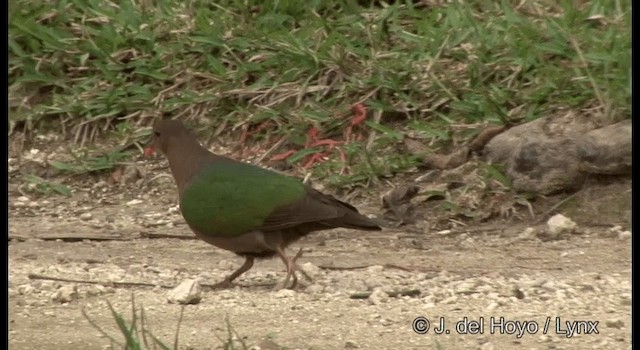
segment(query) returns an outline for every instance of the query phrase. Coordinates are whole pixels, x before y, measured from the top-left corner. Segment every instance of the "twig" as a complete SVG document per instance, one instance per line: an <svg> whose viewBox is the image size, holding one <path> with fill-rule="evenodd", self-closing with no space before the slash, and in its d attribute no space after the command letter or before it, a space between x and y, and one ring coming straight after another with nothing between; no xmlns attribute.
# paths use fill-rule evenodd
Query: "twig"
<svg viewBox="0 0 640 350"><path fill-rule="evenodd" d="M115 287L154 287L158 286L162 288L168 289L175 288L175 286L157 284L142 282L127 282L105 281L99 281L85 280L64 278L58 277L48 276L36 274L29 274L28 277L29 279L40 280L46 280L64 282L73 283L90 284L111 285Z"/></svg>
<svg viewBox="0 0 640 350"><path fill-rule="evenodd" d="M369 151L374 143L377 136L377 132L374 128L369 135L369 137L366 145L365 148L366 151ZM373 116L373 122L377 124L379 124L381 120L383 113L381 109L378 109L374 111Z"/></svg>
<svg viewBox="0 0 640 350"><path fill-rule="evenodd" d="M580 193L583 191L581 190L572 194L561 200L544 213L542 215L539 219L534 222L535 225L541 224L549 215L561 206L570 200L574 198Z"/></svg>
<svg viewBox="0 0 640 350"><path fill-rule="evenodd" d="M417 289L405 289L407 290L391 291L385 292L389 297L412 296L417 296L421 294L421 291ZM367 299L373 293L371 292L357 292L350 295L351 300L352 299Z"/></svg>
<svg viewBox="0 0 640 350"><path fill-rule="evenodd" d="M160 287L164 289L172 289L177 286L150 283L144 282L128 282L106 281L98 281L66 278L33 274L29 274L27 278L35 280L46 280L71 283L90 284L109 285L107 286L120 287ZM208 288L212 290L222 289L221 288L219 283L211 284L201 283L200 285L204 288ZM273 283L266 283L262 284L253 284L249 286L235 284L236 286L243 287L272 287Z"/></svg>
<svg viewBox="0 0 640 350"><path fill-rule="evenodd" d="M190 240L194 240L198 238L194 235L182 235L164 234L156 233L140 232L139 236L143 238L154 239L161 239L166 238L175 239Z"/></svg>
<svg viewBox="0 0 640 350"><path fill-rule="evenodd" d="M322 265L318 265L319 268L329 270L354 270L367 268L373 266L377 266L373 264L369 264L367 265L345 266L338 266ZM397 269L410 272L417 270L415 269L409 268L393 264L384 264L383 267L386 268L393 269Z"/></svg>
<svg viewBox="0 0 640 350"><path fill-rule="evenodd" d="M268 156L277 149L286 141L286 137L284 136L283 136L272 146L265 152L256 160L256 163L260 163Z"/></svg>
<svg viewBox="0 0 640 350"><path fill-rule="evenodd" d="M9 235L7 240L25 241L31 239L37 239L45 241L51 241L60 240L64 242L75 242L87 240L90 241L126 241L134 239L133 237L110 236L105 235L103 236L96 235L92 236L31 236Z"/></svg>

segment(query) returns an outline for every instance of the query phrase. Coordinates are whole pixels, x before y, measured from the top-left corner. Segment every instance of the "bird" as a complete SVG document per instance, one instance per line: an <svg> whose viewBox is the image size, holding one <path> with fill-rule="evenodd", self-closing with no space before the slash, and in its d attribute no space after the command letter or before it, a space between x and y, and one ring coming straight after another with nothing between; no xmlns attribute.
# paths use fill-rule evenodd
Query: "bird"
<svg viewBox="0 0 640 350"><path fill-rule="evenodd" d="M255 165L212 153L200 144L194 132L177 119L158 119L153 123L151 140L144 152L148 157L158 152L166 157L177 188L180 212L189 227L199 239L218 248L232 252L246 259L240 267L214 286L228 289L238 277L252 268L256 259L264 259L279 256L286 268L286 275L283 281L276 284L275 289L296 288L298 280L296 272L302 273L307 279L312 280L298 265L297 261L302 255L302 247L292 258L285 253L287 247L312 232L340 228L368 231L379 231L383 229L378 222L363 215L352 205L315 189L296 178Z"/></svg>

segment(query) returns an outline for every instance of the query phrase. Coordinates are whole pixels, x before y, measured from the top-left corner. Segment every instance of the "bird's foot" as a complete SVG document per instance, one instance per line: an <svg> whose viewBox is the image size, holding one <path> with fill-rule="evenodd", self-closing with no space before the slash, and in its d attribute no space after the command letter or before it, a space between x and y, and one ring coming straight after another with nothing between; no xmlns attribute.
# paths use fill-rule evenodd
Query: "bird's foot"
<svg viewBox="0 0 640 350"><path fill-rule="evenodd" d="M284 280L283 280L275 285L274 290L289 289L295 290L298 285L298 281L297 272L300 272L308 281L313 282L313 279L297 264L297 260L303 255L303 250L304 249L300 248L296 255L291 258L286 259L287 270L287 274ZM292 283L289 286L289 281Z"/></svg>
<svg viewBox="0 0 640 350"><path fill-rule="evenodd" d="M213 289L229 289L235 287L235 283L232 282L229 278L225 278L224 280L213 285L212 286Z"/></svg>

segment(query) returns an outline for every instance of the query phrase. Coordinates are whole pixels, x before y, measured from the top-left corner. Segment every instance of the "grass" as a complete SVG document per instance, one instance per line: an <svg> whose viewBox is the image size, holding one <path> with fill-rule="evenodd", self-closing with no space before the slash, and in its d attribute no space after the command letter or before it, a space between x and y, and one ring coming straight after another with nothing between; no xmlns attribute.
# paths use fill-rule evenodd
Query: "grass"
<svg viewBox="0 0 640 350"><path fill-rule="evenodd" d="M145 325L145 314L144 309L141 305L140 310L137 309L134 297L132 293L131 305L132 311L131 321L129 323L119 312L115 310L111 303L107 300L107 304L113 317L118 329L124 339L124 343L108 333L89 316L84 309L81 310L83 315L88 322L106 338L110 341L110 345L113 350L116 347L128 350L156 349L169 350L178 348L180 325L183 317L184 307L181 310L174 339L173 347L171 347L156 337L148 327L148 321Z"/></svg>
<svg viewBox="0 0 640 350"><path fill-rule="evenodd" d="M433 6L409 1L391 4L375 1L311 1L302 6L295 0L265 1L234 0L222 3L199 0L142 0L138 1L72 0L53 2L14 0L9 1L9 42L10 124L34 132L44 128L59 128L83 145L107 133L123 138L143 139L139 126L149 125L152 116L169 115L192 122L202 134L260 146L254 152L263 152L283 137L286 141L278 151L294 150L297 154L288 161L299 168L311 154L325 152L327 148L304 148L306 136L312 126L319 130L321 137L344 141L344 131L350 123L351 107L361 101L371 113L363 125L354 129L356 133L374 134L327 151L328 160L313 167L314 175L336 185L363 183L414 168L418 161L397 148L405 135L422 139L437 151L475 136L484 125L525 121L573 110L605 123L630 117L631 93L631 1L489 1L473 0Z"/></svg>
<svg viewBox="0 0 640 350"><path fill-rule="evenodd" d="M180 314L178 319L174 338L171 344L163 341L154 335L149 326L143 306L138 307L135 302L135 298L132 293L131 302L131 317L129 321L113 307L111 303L107 300L107 305L113 318L118 330L120 333L120 337L111 335L105 330L103 326L97 324L88 314L84 309L81 310L83 317L110 342L110 347L113 349L117 348L129 350L178 350L180 329L185 309L185 305L181 307ZM248 346L235 330L227 317L225 320L227 332L225 337L215 336L220 342L223 349L228 350L249 350Z"/></svg>

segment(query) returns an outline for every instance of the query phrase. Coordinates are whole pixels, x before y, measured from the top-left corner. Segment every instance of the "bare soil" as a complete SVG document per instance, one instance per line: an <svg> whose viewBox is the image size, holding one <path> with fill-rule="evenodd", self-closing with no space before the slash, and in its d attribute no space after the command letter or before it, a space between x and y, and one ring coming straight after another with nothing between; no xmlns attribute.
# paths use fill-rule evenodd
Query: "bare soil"
<svg viewBox="0 0 640 350"><path fill-rule="evenodd" d="M179 349L220 349L227 336L226 316L238 335L250 346L263 349L350 349L584 349L588 348L629 349L631 344L631 246L629 236L621 232L630 229L630 180L599 185L585 191L561 211L579 224L576 232L553 238L544 235L545 223L537 225L532 221L497 219L482 225L459 226L448 231L419 224L373 233L339 230L316 233L297 243L289 252L305 247L306 251L300 262L313 276L315 281L296 291L273 291L271 287L284 276L284 267L278 259L261 261L239 279L237 287L225 290L204 289L201 302L185 307L179 335ZM10 178L9 243L9 348L14 349L107 349L112 343L83 317L81 309L118 340L122 341L106 301L130 320L132 293L138 306L144 306L149 329L168 344L173 344L181 306L167 302L168 288L112 286L110 282L139 282L175 286L188 277L212 285L241 264L242 259L198 240L140 237L144 234L192 235L178 213L174 185L166 170L156 169L130 185L112 185L97 177L79 179L73 197L42 197L20 192L18 175ZM461 334L455 323L464 319L484 322L480 334ZM432 322L428 334L416 334L411 323L418 317L426 317ZM378 198L355 203L367 214L380 214ZM30 274L86 281L100 281L99 285L30 278ZM71 284L78 290L68 303L56 297ZM390 297L384 292L419 290L419 295ZM433 333L441 317L445 320L449 335ZM498 327L490 327L502 317L508 322L507 333L501 335ZM580 334L566 334L573 321L580 321ZM528 332L518 336L512 327L525 324ZM352 298L353 293L372 292L369 298ZM609 211L598 207L599 199ZM560 198L548 199L555 204Z"/></svg>

